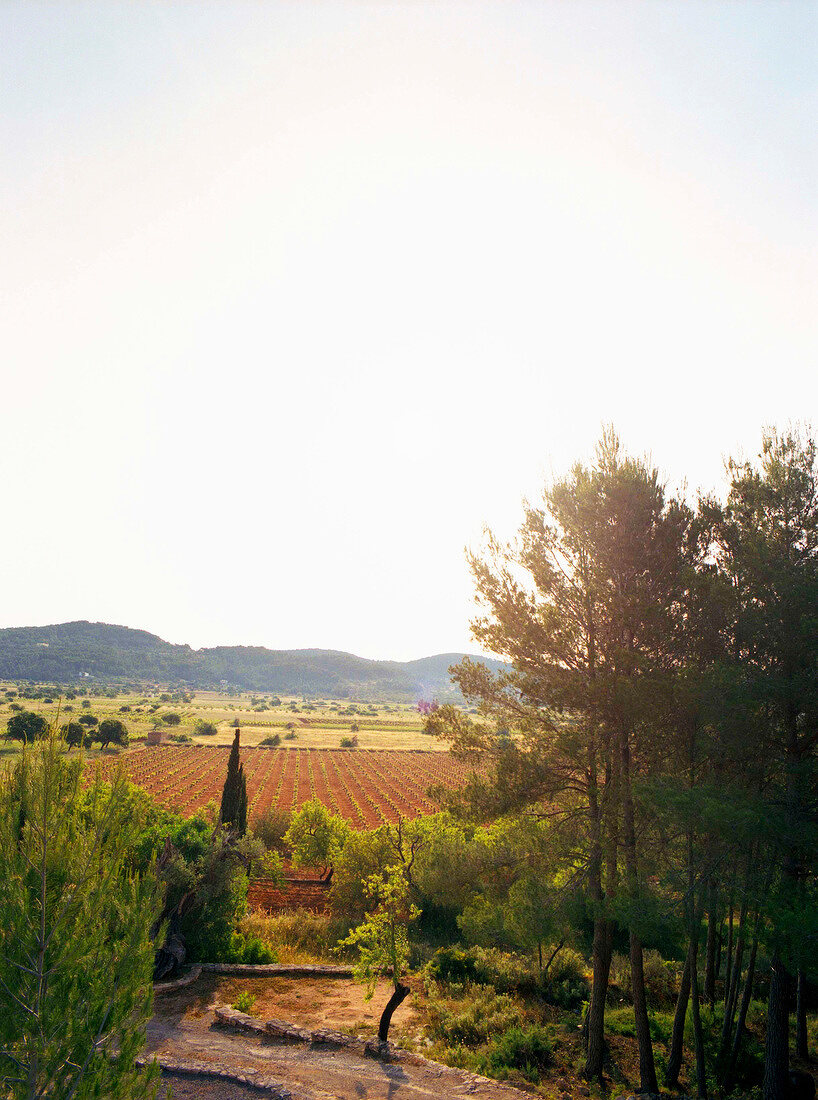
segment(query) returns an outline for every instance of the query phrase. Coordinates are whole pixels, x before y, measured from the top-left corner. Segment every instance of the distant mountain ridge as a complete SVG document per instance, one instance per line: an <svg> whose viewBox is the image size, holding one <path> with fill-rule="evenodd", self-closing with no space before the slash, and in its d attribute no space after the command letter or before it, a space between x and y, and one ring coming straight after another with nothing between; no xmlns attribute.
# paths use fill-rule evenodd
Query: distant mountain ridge
<svg viewBox="0 0 818 1100"><path fill-rule="evenodd" d="M174 645L147 631L109 624L80 621L40 627L0 628L0 680L30 680L46 683L72 683L84 679L100 683L126 682L183 684L200 688L236 688L244 690L340 697L414 699L458 699L460 691L451 683L447 669L465 656L459 653L440 654L408 662L373 661L340 651L316 649L272 650L262 647L241 646L194 649L187 645ZM503 667L500 661L474 656L494 670Z"/></svg>

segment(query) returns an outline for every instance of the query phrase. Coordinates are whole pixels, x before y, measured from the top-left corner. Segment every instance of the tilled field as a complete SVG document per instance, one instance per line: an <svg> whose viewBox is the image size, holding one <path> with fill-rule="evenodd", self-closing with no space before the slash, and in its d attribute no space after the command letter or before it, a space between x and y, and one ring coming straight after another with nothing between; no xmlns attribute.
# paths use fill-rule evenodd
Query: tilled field
<svg viewBox="0 0 818 1100"><path fill-rule="evenodd" d="M295 810L310 799L317 799L356 828L372 828L384 823L435 812L440 806L428 793L429 787L439 785L455 790L465 784L471 769L440 752L283 748L246 748L241 753L247 785L250 822L257 820L267 809ZM130 781L151 793L158 801L188 815L200 810L212 800L220 800L230 748L219 746L158 746L141 748L98 762L104 778L109 778L120 765Z"/></svg>

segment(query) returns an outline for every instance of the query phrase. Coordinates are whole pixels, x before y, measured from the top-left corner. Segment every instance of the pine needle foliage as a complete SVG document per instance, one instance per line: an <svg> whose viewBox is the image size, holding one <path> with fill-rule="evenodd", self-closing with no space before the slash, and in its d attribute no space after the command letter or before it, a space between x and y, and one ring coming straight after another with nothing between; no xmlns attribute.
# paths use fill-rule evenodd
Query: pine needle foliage
<svg viewBox="0 0 818 1100"><path fill-rule="evenodd" d="M151 1014L154 946L148 934L158 908L153 875L132 873L130 855L137 828L121 777L106 787L97 779L88 790L81 787L81 760L67 761L53 736L44 745L28 751L0 776L0 1091L6 1100L88 1100L99 1097L127 1100L156 1096L157 1070L138 1071L134 1060L144 1045L146 1024Z"/></svg>

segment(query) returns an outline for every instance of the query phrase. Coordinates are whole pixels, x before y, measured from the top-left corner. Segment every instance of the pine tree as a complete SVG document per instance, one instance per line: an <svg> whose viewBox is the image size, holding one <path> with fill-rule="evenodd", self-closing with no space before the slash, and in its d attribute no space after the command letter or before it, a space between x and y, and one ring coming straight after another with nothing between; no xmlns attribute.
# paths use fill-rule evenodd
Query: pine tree
<svg viewBox="0 0 818 1100"><path fill-rule="evenodd" d="M227 774L222 795L220 813L220 823L233 829L242 837L247 831L247 803L246 782L240 758L240 731L237 727L228 763Z"/></svg>
<svg viewBox="0 0 818 1100"><path fill-rule="evenodd" d="M81 761L67 762L54 735L44 746L26 752L0 775L0 1092L7 1100L33 1100L38 1097L107 1097L118 1100L156 1097L158 1067L142 1072L134 1064L144 1044L146 1024L151 1015L154 947L149 934L159 906L154 873L134 874L130 862L139 827L121 775L107 788L98 778L83 791Z"/></svg>

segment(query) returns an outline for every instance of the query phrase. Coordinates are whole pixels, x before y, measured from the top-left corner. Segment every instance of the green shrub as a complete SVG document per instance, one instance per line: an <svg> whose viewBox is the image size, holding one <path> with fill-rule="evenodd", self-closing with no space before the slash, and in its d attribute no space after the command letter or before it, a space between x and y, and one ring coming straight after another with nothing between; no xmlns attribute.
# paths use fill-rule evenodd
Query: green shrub
<svg viewBox="0 0 818 1100"><path fill-rule="evenodd" d="M515 1073L519 1074L531 1083L538 1083L543 1073L553 1062L553 1040L549 1031L539 1026L533 1026L526 1029L514 1027L493 1039L489 1047L480 1060L480 1068L483 1073L502 1080Z"/></svg>
<svg viewBox="0 0 818 1100"><path fill-rule="evenodd" d="M427 971L430 977L438 982L455 982L462 983L479 981L477 962L473 953L454 947L444 947L437 951L427 966Z"/></svg>
<svg viewBox="0 0 818 1100"><path fill-rule="evenodd" d="M270 746L275 747L281 744L281 736L277 733L264 738L260 743L263 746Z"/></svg>
<svg viewBox="0 0 818 1100"><path fill-rule="evenodd" d="M522 1021L520 1008L508 994L498 994L492 987L479 985L451 986L450 991L456 996L444 997L432 982L428 987L429 997L427 1008L429 1019L429 1031L432 1038L451 1044L462 1044L473 1047L489 1041L492 1036L521 1025Z"/></svg>
<svg viewBox="0 0 818 1100"><path fill-rule="evenodd" d="M243 990L238 996L232 1007L238 1011L250 1015L255 1015L254 1010L257 996Z"/></svg>

